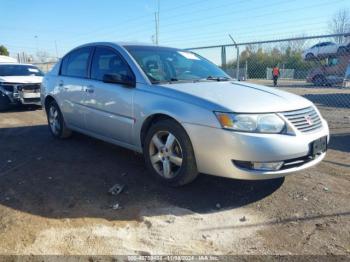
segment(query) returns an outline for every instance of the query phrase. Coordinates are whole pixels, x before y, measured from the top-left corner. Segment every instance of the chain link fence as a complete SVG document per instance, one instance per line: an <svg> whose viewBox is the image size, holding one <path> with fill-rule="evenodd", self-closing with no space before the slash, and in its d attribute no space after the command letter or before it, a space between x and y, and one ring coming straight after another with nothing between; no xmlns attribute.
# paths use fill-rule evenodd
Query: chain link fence
<svg viewBox="0 0 350 262"><path fill-rule="evenodd" d="M55 62L33 62L32 64L36 66L42 71L45 73L46 73L52 69L52 67L57 63Z"/></svg>
<svg viewBox="0 0 350 262"><path fill-rule="evenodd" d="M189 48L188 49L211 60L222 68L232 77L241 81L273 87L301 95L315 103L319 108L324 116L328 121L331 129L343 129L350 133L350 34L336 34L320 36L292 38L288 39L246 43L240 43L236 44Z"/></svg>

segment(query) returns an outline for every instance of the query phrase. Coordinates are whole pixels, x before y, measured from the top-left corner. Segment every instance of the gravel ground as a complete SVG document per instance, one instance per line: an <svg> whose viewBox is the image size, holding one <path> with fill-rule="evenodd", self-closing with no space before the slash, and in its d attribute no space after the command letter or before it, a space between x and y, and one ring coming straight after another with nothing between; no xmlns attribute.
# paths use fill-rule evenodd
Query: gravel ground
<svg viewBox="0 0 350 262"><path fill-rule="evenodd" d="M242 181L202 175L194 183L182 188L166 188L153 180L146 171L142 157L130 151L76 133L71 139L62 141L56 140L49 134L44 113L41 109L35 108L16 109L0 114L0 254L85 254L97 255L108 254L246 254L350 255L350 111L349 106L331 107L318 98L325 94L332 97L335 91L331 89L294 88L290 91L304 95L318 104L322 113L330 123L332 135L326 159L316 167L281 179L265 181ZM119 195L108 195L108 189L117 183L127 185ZM114 204L119 204L120 209L112 209Z"/></svg>

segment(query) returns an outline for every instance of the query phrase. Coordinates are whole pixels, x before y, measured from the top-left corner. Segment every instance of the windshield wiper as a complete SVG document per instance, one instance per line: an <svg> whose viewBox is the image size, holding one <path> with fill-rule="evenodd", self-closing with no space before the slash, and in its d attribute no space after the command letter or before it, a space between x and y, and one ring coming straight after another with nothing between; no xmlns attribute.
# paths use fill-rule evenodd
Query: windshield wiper
<svg viewBox="0 0 350 262"><path fill-rule="evenodd" d="M160 81L156 79L149 74L147 72L147 75L152 84L159 84L160 82Z"/></svg>
<svg viewBox="0 0 350 262"><path fill-rule="evenodd" d="M218 77L209 76L205 79L207 80L222 81L228 81L231 79L228 77L222 77L218 76Z"/></svg>

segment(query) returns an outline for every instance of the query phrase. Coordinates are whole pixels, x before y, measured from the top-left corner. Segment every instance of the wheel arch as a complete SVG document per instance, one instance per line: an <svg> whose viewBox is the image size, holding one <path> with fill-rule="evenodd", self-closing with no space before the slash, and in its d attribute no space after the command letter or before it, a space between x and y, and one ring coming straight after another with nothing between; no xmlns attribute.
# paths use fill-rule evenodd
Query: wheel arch
<svg viewBox="0 0 350 262"><path fill-rule="evenodd" d="M49 104L53 101L56 101L54 97L50 95L47 95L45 98L44 103L44 107L46 111L47 112Z"/></svg>
<svg viewBox="0 0 350 262"><path fill-rule="evenodd" d="M175 118L174 117L164 113L155 113L151 115L150 115L143 121L140 133L140 137L141 145L143 148L145 138L147 133L147 132L153 124L162 120L172 120L176 122L180 125L182 126L180 122Z"/></svg>

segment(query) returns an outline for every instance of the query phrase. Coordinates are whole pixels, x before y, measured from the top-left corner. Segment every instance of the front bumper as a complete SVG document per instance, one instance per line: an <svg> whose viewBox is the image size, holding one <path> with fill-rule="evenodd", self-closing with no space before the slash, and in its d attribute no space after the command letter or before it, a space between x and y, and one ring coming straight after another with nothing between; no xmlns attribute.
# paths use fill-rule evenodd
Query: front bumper
<svg viewBox="0 0 350 262"><path fill-rule="evenodd" d="M0 87L0 92L7 96L12 104L25 104L23 105L30 104L41 105L40 94L40 84L5 84L7 85L2 84Z"/></svg>
<svg viewBox="0 0 350 262"><path fill-rule="evenodd" d="M194 149L198 170L199 172L213 175L240 179L253 180L268 179L282 177L288 174L308 168L322 161L326 154L325 152L311 160L299 165L275 171L260 171L241 168L234 164L234 161L269 162L284 161L306 157L310 154L310 144L317 139L326 136L329 142L329 129L326 121L322 119L322 127L310 133L303 133L299 132L295 135L273 134L262 134L237 132L204 126L185 123L183 125L187 132L191 140Z"/></svg>
<svg viewBox="0 0 350 262"><path fill-rule="evenodd" d="M41 105L40 95L41 94L37 92L31 93L33 92L24 92L20 91L19 94L19 100L21 103L22 104L32 104Z"/></svg>

